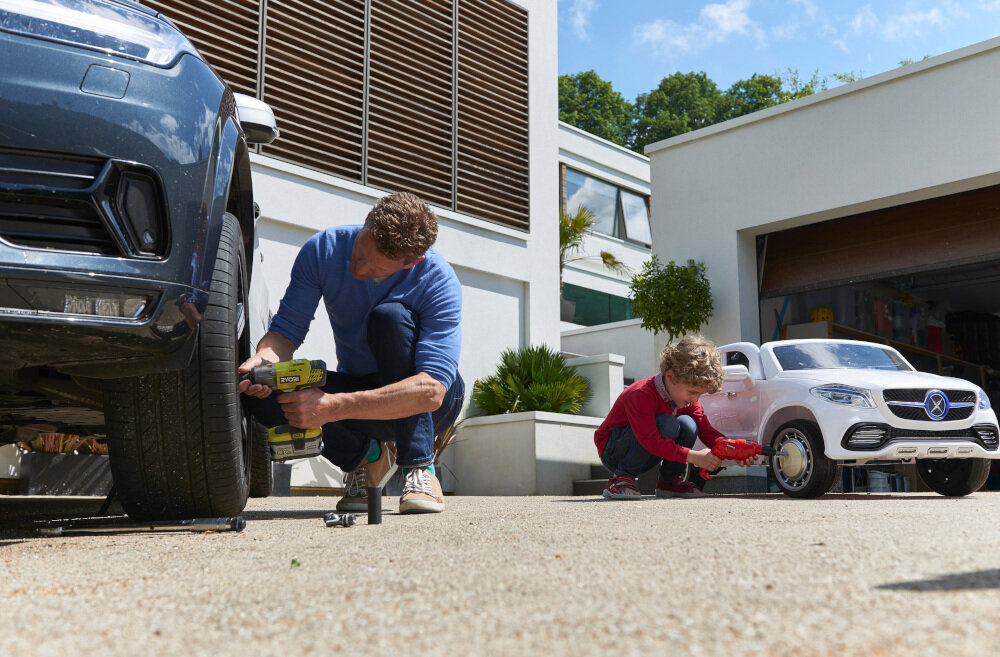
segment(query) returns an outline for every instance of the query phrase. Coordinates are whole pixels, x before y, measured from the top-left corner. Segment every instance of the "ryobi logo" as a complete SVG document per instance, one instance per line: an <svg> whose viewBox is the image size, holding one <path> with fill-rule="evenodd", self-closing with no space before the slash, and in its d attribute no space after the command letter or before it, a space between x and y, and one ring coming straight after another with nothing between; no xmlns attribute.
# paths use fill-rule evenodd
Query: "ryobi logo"
<svg viewBox="0 0 1000 657"><path fill-rule="evenodd" d="M298 375L290 375L288 376L283 376L279 377L279 383L298 383L302 378Z"/></svg>

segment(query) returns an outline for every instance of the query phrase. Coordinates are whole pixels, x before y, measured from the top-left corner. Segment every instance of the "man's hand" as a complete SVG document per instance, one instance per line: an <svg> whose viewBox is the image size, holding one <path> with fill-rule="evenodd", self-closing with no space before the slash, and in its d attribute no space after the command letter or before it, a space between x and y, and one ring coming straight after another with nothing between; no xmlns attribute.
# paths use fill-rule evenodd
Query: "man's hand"
<svg viewBox="0 0 1000 657"><path fill-rule="evenodd" d="M240 393L263 399L267 397L272 393L272 389L268 386L259 384L252 384L250 380L241 380L238 385L238 389ZM249 373L252 369L258 366L275 363L278 360L270 360L266 358L259 352L245 361L238 368L238 372L241 374Z"/></svg>
<svg viewBox="0 0 1000 657"><path fill-rule="evenodd" d="M311 388L292 392L277 394L277 400L281 407L286 419L292 426L305 429L318 428L326 423L345 419L340 413L343 395L331 393L324 393L321 389Z"/></svg>
<svg viewBox="0 0 1000 657"><path fill-rule="evenodd" d="M709 448L699 450L689 450L687 458L687 462L711 472L719 468L722 462L718 457L713 454Z"/></svg>

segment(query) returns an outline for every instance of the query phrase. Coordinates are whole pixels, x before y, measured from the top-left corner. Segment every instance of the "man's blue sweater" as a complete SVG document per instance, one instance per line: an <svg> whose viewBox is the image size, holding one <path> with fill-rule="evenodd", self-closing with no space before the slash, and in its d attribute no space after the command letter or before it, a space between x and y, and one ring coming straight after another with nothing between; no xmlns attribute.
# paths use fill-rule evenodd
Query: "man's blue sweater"
<svg viewBox="0 0 1000 657"><path fill-rule="evenodd" d="M367 344L367 320L372 309L381 303L398 302L413 310L419 320L419 334L414 371L427 373L448 389L456 377L460 346L461 286L452 268L435 250L429 248L423 261L380 282L356 280L350 273L351 252L362 225L332 227L314 235L302 247L293 266L290 283L269 328L291 340L297 348L305 338L321 297L324 301L335 339L338 371L358 376L377 372L376 362Z"/></svg>

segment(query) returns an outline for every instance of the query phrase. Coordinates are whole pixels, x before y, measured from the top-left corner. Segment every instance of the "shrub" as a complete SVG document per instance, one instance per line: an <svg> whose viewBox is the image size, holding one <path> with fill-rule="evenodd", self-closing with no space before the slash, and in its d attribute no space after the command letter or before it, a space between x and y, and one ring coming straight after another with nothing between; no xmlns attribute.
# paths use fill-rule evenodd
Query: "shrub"
<svg viewBox="0 0 1000 657"><path fill-rule="evenodd" d="M575 368L568 366L558 352L544 345L505 350L502 354L496 373L488 377L476 380L473 386L472 398L485 415L492 415L530 411L578 414L591 395L590 385L585 378L576 374Z"/></svg>
<svg viewBox="0 0 1000 657"><path fill-rule="evenodd" d="M667 265L661 265L655 253L643 266L643 270L632 279L629 297L634 315L640 318L642 327L657 333L666 332L671 340L676 336L698 331L712 316L713 306L710 284L705 274L705 264L691 262L687 265L678 265L671 260Z"/></svg>

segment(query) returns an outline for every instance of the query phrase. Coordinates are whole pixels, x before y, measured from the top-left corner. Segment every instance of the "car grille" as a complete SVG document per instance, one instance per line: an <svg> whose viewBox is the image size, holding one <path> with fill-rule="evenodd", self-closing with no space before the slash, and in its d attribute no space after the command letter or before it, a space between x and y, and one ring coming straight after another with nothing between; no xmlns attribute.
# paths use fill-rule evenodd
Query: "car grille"
<svg viewBox="0 0 1000 657"><path fill-rule="evenodd" d="M931 414L934 407L933 403L929 403L928 396L936 389L926 388L918 389L888 389L883 391L883 398L892 413L896 416L906 420L925 421L951 421L968 419L975 410L977 402L977 392L958 389L940 390L947 399L948 408L946 413L937 417Z"/></svg>
<svg viewBox="0 0 1000 657"><path fill-rule="evenodd" d="M121 255L92 198L91 191L97 183L106 163L100 160L65 156L58 157L0 150L0 239L14 246L56 250L98 255Z"/></svg>
<svg viewBox="0 0 1000 657"><path fill-rule="evenodd" d="M842 447L854 450L876 450L888 443L899 441L939 440L950 441L969 441L977 443L986 451L997 451L1000 441L997 428L992 425L976 425L967 429L936 431L928 431L897 428L882 424L866 424L862 423L851 427L845 434L842 440Z"/></svg>

